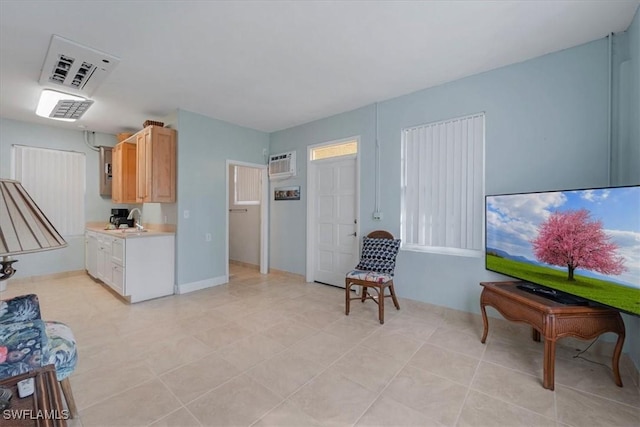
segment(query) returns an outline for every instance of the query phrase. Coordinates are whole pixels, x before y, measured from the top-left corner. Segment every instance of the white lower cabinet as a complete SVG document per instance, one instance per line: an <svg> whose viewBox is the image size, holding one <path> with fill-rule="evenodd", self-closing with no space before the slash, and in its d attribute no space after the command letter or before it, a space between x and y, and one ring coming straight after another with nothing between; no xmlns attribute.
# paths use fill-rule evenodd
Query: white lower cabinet
<svg viewBox="0 0 640 427"><path fill-rule="evenodd" d="M114 264L112 267L112 282L110 285L115 291L122 295L125 295L125 271L124 267Z"/></svg>
<svg viewBox="0 0 640 427"><path fill-rule="evenodd" d="M87 231L85 235L85 264L88 274L94 278L98 278L97 269L97 261L98 257L97 254L98 248L97 237L97 233L89 231Z"/></svg>
<svg viewBox="0 0 640 427"><path fill-rule="evenodd" d="M174 294L174 234L116 237L98 232L87 231L87 235L85 239L87 251L85 258L87 271L94 277L108 285L119 294L127 298L133 303L163 296ZM95 234L97 242L95 252L91 254L92 248L90 234ZM96 269L96 274L91 274L91 261L95 259Z"/></svg>
<svg viewBox="0 0 640 427"><path fill-rule="evenodd" d="M112 270L111 257L111 249L113 237L105 236L98 234L97 239L98 252L97 261L97 278L105 283L109 284L111 281Z"/></svg>

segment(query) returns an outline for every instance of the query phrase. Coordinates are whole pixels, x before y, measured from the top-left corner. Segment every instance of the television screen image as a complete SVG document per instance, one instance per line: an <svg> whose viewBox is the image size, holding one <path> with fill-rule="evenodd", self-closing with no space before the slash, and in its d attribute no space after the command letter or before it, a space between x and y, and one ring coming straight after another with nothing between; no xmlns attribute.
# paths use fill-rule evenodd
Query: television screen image
<svg viewBox="0 0 640 427"><path fill-rule="evenodd" d="M636 315L640 315L640 186L617 187L485 196L486 237L486 269L513 277L530 283L573 295Z"/></svg>

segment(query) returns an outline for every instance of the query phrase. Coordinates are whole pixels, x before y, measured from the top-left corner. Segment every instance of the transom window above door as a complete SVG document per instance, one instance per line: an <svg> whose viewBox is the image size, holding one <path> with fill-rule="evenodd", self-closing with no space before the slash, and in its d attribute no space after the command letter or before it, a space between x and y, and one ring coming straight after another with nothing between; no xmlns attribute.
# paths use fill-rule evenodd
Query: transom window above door
<svg viewBox="0 0 640 427"><path fill-rule="evenodd" d="M312 161L357 154L357 140L353 139L339 142L339 143L329 145L325 145L315 148L311 148L310 153L310 160Z"/></svg>

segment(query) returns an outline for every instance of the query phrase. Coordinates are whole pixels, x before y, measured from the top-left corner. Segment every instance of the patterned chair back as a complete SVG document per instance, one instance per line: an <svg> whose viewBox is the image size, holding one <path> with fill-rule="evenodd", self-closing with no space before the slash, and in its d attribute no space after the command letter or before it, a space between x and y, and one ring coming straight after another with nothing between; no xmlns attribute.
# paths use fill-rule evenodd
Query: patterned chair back
<svg viewBox="0 0 640 427"><path fill-rule="evenodd" d="M392 234L383 230L377 230L368 234L363 240L361 255L360 260L355 270L371 271L388 274L393 276L395 267L396 258L399 250L400 240L394 238Z"/></svg>

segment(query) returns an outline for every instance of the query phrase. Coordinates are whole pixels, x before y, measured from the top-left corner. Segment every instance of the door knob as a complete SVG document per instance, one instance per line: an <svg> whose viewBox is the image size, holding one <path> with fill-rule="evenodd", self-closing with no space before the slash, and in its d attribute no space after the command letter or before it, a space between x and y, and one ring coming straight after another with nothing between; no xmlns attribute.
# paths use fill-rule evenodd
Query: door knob
<svg viewBox="0 0 640 427"><path fill-rule="evenodd" d="M354 232L348 235L353 236L354 236L354 237L358 235L356 234L358 233Z"/></svg>

